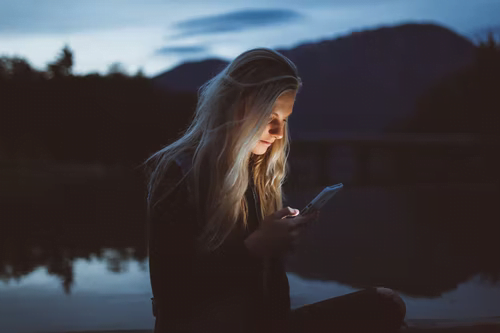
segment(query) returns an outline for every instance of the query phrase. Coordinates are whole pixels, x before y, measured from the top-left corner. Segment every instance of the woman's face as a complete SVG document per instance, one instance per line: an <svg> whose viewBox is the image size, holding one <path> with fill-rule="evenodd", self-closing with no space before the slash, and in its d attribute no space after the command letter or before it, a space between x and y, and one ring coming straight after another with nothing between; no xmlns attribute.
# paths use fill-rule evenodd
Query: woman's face
<svg viewBox="0 0 500 333"><path fill-rule="evenodd" d="M285 123L290 115L291 115L295 99L296 91L290 91L281 95L276 101L273 107L273 112L265 129L262 133L258 142L251 152L257 155L263 155L275 140L280 140L283 136Z"/></svg>

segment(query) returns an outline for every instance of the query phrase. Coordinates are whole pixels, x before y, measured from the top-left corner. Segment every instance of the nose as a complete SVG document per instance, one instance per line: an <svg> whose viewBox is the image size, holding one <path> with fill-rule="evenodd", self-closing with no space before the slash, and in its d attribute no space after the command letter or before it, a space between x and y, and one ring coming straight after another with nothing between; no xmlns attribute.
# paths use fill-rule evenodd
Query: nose
<svg viewBox="0 0 500 333"><path fill-rule="evenodd" d="M283 124L279 123L280 124L271 127L269 131L270 134L276 138L276 140L280 139L283 137L284 133L284 123L285 125L284 121Z"/></svg>

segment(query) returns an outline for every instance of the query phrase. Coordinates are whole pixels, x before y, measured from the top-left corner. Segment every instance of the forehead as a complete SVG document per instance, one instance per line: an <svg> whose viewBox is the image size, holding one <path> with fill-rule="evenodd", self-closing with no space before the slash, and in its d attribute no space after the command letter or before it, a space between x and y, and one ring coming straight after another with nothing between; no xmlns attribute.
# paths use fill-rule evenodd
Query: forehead
<svg viewBox="0 0 500 333"><path fill-rule="evenodd" d="M273 108L273 112L279 113L284 117L285 117L291 114L295 100L295 95L296 95L295 91L290 91L283 94L276 100L274 105Z"/></svg>

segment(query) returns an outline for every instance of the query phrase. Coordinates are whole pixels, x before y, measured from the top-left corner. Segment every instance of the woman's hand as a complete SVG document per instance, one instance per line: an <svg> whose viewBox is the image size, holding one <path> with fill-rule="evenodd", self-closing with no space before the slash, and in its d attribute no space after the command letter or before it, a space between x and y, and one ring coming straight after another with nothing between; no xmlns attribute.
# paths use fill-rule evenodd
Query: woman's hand
<svg viewBox="0 0 500 333"><path fill-rule="evenodd" d="M282 255L296 246L302 228L318 218L319 212L312 213L305 216L298 215L300 211L287 207L273 213L265 218L261 223L260 227L245 239L245 244L251 253L260 257ZM296 216L293 218L285 218L290 216Z"/></svg>

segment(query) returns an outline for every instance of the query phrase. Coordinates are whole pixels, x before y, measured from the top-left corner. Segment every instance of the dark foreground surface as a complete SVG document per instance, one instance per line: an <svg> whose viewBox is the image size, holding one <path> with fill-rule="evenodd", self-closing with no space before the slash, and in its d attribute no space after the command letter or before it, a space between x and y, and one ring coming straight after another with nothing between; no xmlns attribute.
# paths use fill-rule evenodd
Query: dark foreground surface
<svg viewBox="0 0 500 333"><path fill-rule="evenodd" d="M419 321L412 321L408 322L409 327L401 329L401 333L420 333L418 332L427 333L495 333L500 332L500 318L497 318L498 322L496 323L467 323L443 321L427 321L423 322ZM84 331L66 332L69 333L151 333L152 330L118 330L114 331ZM490 319L495 321L495 318ZM53 333L59 333L58 331Z"/></svg>

